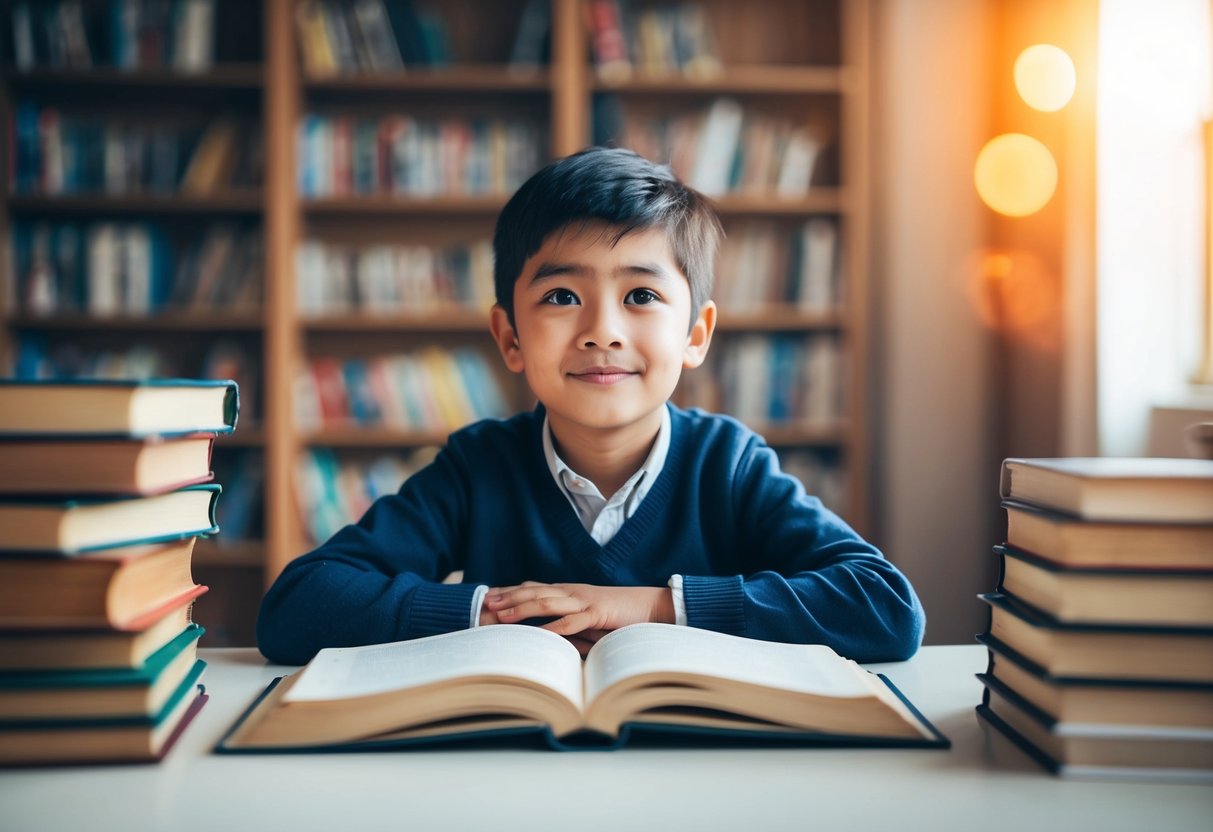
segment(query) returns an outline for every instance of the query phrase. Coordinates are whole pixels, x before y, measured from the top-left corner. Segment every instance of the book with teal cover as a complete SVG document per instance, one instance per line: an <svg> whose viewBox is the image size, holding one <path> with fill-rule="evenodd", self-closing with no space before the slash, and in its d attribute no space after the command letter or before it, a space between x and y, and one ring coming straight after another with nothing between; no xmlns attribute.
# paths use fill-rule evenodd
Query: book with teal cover
<svg viewBox="0 0 1213 832"><path fill-rule="evenodd" d="M205 631L200 625L191 623L179 634L147 658L143 665L133 668L102 668L0 671L0 689L39 689L59 687L85 687L94 688L148 685L157 679L167 666L190 645L198 641Z"/></svg>
<svg viewBox="0 0 1213 832"><path fill-rule="evenodd" d="M234 380L165 378L139 379L63 378L42 379L0 378L0 436L55 436L138 437L151 435L170 436L198 433L227 434L235 429L239 413L239 388Z"/></svg>
<svg viewBox="0 0 1213 832"><path fill-rule="evenodd" d="M117 716L87 716L34 719L0 719L0 745L4 745L4 732L27 730L74 730L88 728L116 728L126 726L141 726L154 727L160 725L181 704L182 700L194 692L207 665L203 659L197 659L189 672L160 709L151 715L133 714Z"/></svg>
<svg viewBox="0 0 1213 832"><path fill-rule="evenodd" d="M217 533L216 507L222 488L217 482L185 487L168 493L134 497L51 500L39 496L7 495L0 497L0 553L79 553L140 544L157 543Z"/></svg>

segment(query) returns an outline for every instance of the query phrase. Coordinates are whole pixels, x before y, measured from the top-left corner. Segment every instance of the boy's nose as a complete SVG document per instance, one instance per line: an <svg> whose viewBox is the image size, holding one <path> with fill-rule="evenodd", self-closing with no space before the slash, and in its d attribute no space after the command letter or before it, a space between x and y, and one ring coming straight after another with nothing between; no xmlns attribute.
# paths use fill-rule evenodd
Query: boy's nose
<svg viewBox="0 0 1213 832"><path fill-rule="evenodd" d="M617 348L622 347L624 338L619 316L615 310L599 307L587 309L587 323L581 339L583 348Z"/></svg>

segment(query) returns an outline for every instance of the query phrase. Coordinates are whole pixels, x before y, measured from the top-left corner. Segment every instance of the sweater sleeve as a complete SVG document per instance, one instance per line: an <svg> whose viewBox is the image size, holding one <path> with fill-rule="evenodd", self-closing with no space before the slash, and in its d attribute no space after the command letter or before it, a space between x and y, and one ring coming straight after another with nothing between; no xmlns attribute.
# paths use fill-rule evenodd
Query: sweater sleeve
<svg viewBox="0 0 1213 832"><path fill-rule="evenodd" d="M742 574L722 576L683 576L683 589L689 625L765 640L825 644L845 656L861 662L907 659L918 650L925 627L925 612L906 576L815 497L807 494L799 481L779 470L776 454L756 437L739 457L731 494Z"/></svg>
<svg viewBox="0 0 1213 832"><path fill-rule="evenodd" d="M320 648L396 641L466 628L477 585L440 583L445 576L461 566L457 558L459 530L466 525L467 506L459 468L445 449L432 464L406 481L399 493L378 499L357 523L343 528L321 546L291 562L276 579L261 603L257 624L258 649L271 661L290 664L305 664Z"/></svg>

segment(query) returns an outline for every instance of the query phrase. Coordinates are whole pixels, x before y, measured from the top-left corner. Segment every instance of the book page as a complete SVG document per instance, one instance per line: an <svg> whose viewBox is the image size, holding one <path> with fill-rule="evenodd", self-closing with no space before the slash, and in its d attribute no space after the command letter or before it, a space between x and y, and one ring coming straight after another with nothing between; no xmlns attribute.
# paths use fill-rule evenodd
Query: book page
<svg viewBox="0 0 1213 832"><path fill-rule="evenodd" d="M510 676L523 678L556 691L580 708L582 701L581 659L575 648L563 637L535 627L515 625L493 625L448 633L424 639L358 647L324 649L305 667L286 697L286 701L307 701L341 699L399 690L471 676Z"/></svg>
<svg viewBox="0 0 1213 832"><path fill-rule="evenodd" d="M872 690L858 666L823 645L800 645L742 639L702 629L665 624L638 624L615 631L596 644L586 662L586 699L591 702L602 690L627 677L651 672L700 674L735 680L752 684L835 697L863 697L872 695Z"/></svg>

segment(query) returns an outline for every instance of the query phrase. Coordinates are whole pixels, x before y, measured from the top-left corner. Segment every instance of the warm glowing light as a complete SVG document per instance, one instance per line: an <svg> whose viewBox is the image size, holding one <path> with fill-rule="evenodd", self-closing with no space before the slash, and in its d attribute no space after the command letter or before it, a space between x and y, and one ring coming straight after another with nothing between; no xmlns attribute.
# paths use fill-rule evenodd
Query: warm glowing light
<svg viewBox="0 0 1213 832"><path fill-rule="evenodd" d="M1014 79L1016 87L1024 101L1033 108L1047 112L1059 110L1071 100L1076 86L1076 74L1074 65L1068 54L1058 47L1046 44L1038 44L1027 48L1018 57L1014 66Z"/></svg>
<svg viewBox="0 0 1213 832"><path fill-rule="evenodd" d="M1012 133L998 136L988 142L977 157L974 174L976 188L982 200L992 209L1007 216L1018 217L1029 215L1041 209L1050 199L1055 191L1058 178L1057 165L1051 153L1041 142L1027 135Z"/></svg>

